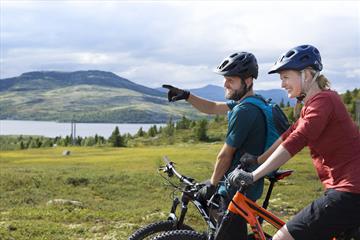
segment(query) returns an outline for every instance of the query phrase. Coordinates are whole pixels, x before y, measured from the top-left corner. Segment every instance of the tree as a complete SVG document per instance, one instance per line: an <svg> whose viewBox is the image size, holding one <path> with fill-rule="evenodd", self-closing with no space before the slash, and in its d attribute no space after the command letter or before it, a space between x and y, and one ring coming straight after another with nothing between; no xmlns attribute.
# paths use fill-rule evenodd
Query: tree
<svg viewBox="0 0 360 240"><path fill-rule="evenodd" d="M125 146L124 141L120 134L118 126L116 126L114 131L112 133L109 139L109 142L112 147L123 147Z"/></svg>
<svg viewBox="0 0 360 240"><path fill-rule="evenodd" d="M284 108L285 107L284 100L282 97L279 107L280 105L280 108Z"/></svg>
<svg viewBox="0 0 360 240"><path fill-rule="evenodd" d="M41 145L41 140L40 142L39 138L35 138L33 139L32 139L30 143L28 148L39 148Z"/></svg>
<svg viewBox="0 0 360 240"><path fill-rule="evenodd" d="M172 117L170 117L165 128L163 130L166 136L173 136L175 132L175 126L173 122Z"/></svg>
<svg viewBox="0 0 360 240"><path fill-rule="evenodd" d="M155 137L157 133L157 129L156 125L153 125L153 126L149 128L148 133L149 136L151 137Z"/></svg>
<svg viewBox="0 0 360 240"><path fill-rule="evenodd" d="M207 135L208 125L208 121L206 119L202 119L197 122L197 125L195 129L196 138L200 141L207 141L209 139Z"/></svg>
<svg viewBox="0 0 360 240"><path fill-rule="evenodd" d="M290 107L290 103L291 102L287 101L286 107Z"/></svg>
<svg viewBox="0 0 360 240"><path fill-rule="evenodd" d="M358 97L359 89L355 88L353 91L353 95L355 99Z"/></svg>
<svg viewBox="0 0 360 240"><path fill-rule="evenodd" d="M45 139L42 143L41 147L52 147L53 145L53 144L52 140L48 138L49 139Z"/></svg>
<svg viewBox="0 0 360 240"><path fill-rule="evenodd" d="M71 144L71 137L67 135L64 140L64 146L67 146Z"/></svg>
<svg viewBox="0 0 360 240"><path fill-rule="evenodd" d="M343 97L343 100L345 104L350 104L352 100L352 96L350 91L348 90L347 90Z"/></svg>
<svg viewBox="0 0 360 240"><path fill-rule="evenodd" d="M181 119L181 120L176 123L176 129L189 129L190 127L191 120L188 119L183 115Z"/></svg>
<svg viewBox="0 0 360 240"><path fill-rule="evenodd" d="M20 148L21 150L26 148L25 147L25 146L23 141L20 141Z"/></svg>
<svg viewBox="0 0 360 240"><path fill-rule="evenodd" d="M91 137L86 137L85 139L84 146L94 146L96 143L95 138L90 136Z"/></svg>
<svg viewBox="0 0 360 240"><path fill-rule="evenodd" d="M136 135L139 137L141 137L145 136L146 133L145 132L141 126Z"/></svg>

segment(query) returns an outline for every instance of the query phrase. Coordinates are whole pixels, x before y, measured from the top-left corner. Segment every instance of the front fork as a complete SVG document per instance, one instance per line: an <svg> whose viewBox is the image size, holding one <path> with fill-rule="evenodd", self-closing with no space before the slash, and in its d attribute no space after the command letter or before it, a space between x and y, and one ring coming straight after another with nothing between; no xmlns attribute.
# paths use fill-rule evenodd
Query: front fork
<svg viewBox="0 0 360 240"><path fill-rule="evenodd" d="M175 197L168 217L168 220L170 220L174 221L174 225L178 230L183 225L186 213L187 213L189 200L186 199L182 199L182 201L180 201L178 197ZM176 215L176 210L178 206L181 202L181 211L180 213L179 220Z"/></svg>

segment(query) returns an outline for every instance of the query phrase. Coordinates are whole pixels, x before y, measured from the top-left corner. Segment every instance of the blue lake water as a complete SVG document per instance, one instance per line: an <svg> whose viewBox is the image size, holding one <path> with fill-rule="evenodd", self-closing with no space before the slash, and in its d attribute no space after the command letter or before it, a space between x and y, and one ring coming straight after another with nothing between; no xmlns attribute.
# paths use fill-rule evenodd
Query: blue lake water
<svg viewBox="0 0 360 240"><path fill-rule="evenodd" d="M0 120L0 135L39 135L49 137L51 137L71 135L71 123L63 123L43 121L31 121L9 120ZM142 127L146 131L153 125L161 126L165 126L165 124L128 124L106 123L76 123L76 136L82 136L80 137L99 135L108 138L117 125L121 134L127 133L134 134Z"/></svg>

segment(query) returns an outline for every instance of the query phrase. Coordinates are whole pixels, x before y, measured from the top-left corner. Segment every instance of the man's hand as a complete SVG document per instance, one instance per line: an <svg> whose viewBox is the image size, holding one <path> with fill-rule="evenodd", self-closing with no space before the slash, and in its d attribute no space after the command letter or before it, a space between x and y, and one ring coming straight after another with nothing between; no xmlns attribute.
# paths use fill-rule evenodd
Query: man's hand
<svg viewBox="0 0 360 240"><path fill-rule="evenodd" d="M253 179L253 174L245 171L239 168L237 168L231 172L228 176L229 181L232 186L240 187L241 185L245 185L249 186L249 185L253 184L254 180Z"/></svg>
<svg viewBox="0 0 360 240"><path fill-rule="evenodd" d="M187 100L189 98L190 94L190 92L186 90L180 89L177 88L170 85L162 85L163 88L167 88L169 90L168 93L168 100L169 102L173 102L184 99L185 100Z"/></svg>
<svg viewBox="0 0 360 240"><path fill-rule="evenodd" d="M208 181L202 182L206 185L200 189L198 193L198 200L201 202L206 204L207 200L209 200L216 191L216 186L211 184L210 180L206 180Z"/></svg>
<svg viewBox="0 0 360 240"><path fill-rule="evenodd" d="M258 157L250 154L249 153L245 153L241 156L240 161L240 162L243 168L246 169L250 168L254 166L257 166L258 164L258 160L257 162Z"/></svg>

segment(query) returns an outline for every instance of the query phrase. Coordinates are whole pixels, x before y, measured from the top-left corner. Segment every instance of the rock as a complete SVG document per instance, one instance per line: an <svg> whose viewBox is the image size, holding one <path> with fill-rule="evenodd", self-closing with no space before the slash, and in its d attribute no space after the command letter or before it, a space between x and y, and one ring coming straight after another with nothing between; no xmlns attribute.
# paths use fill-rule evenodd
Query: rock
<svg viewBox="0 0 360 240"><path fill-rule="evenodd" d="M9 226L7 227L9 231L16 231L17 229L17 227L10 224L11 225L7 225Z"/></svg>
<svg viewBox="0 0 360 240"><path fill-rule="evenodd" d="M68 150L64 150L62 154L63 156L67 156L70 155L71 152Z"/></svg>
<svg viewBox="0 0 360 240"><path fill-rule="evenodd" d="M67 205L83 208L84 206L82 202L78 201L63 199L54 199L47 202L48 207L49 206L52 205Z"/></svg>

